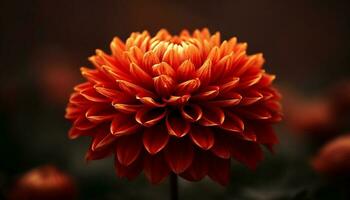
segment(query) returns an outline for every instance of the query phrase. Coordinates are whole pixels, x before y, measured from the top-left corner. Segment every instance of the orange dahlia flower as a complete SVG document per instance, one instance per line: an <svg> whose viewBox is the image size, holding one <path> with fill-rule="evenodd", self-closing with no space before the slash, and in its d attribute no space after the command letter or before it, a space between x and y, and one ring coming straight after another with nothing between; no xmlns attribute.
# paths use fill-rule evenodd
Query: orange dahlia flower
<svg viewBox="0 0 350 200"><path fill-rule="evenodd" d="M14 186L11 191L9 197L10 200L64 200L71 200L76 199L77 195L77 189L74 180L68 175L56 168L55 166L48 165L46 166L42 166L29 171L21 177L19 179Z"/></svg>
<svg viewBox="0 0 350 200"><path fill-rule="evenodd" d="M115 154L115 168L118 176L133 179L143 170L147 178L153 183L161 182L171 171L190 181L198 181L207 175L219 184L227 184L229 179L230 159L233 158L247 165L251 168L255 168L258 161L262 160L263 155L260 145L265 145L270 149L278 141L270 124L280 121L281 115L278 92L270 86L275 76L266 73L263 68L264 60L262 54L246 55L247 43L238 43L236 38L221 42L220 33L210 34L208 29L194 31L191 35L188 31L183 31L177 36L170 35L166 30L160 30L153 38L146 30L142 33L132 33L125 43L116 37L110 44L111 54L107 54L100 50L96 50L96 54L88 59L95 65L94 69L82 67L81 72L87 81L75 87L67 108L66 118L74 122L69 134L70 139L83 135L92 137L91 145L86 156L87 160L101 159L111 154Z"/></svg>

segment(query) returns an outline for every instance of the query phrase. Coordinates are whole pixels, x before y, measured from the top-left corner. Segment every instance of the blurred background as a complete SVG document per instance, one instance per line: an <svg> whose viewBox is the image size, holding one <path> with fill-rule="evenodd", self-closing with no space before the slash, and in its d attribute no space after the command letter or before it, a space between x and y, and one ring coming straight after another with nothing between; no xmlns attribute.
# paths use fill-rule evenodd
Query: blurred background
<svg viewBox="0 0 350 200"><path fill-rule="evenodd" d="M350 180L347 175L350 171L346 166L350 166L350 139L343 136L350 133L349 121L350 95L350 20L349 3L345 0L293 0L287 1L267 0L165 1L108 0L102 1L70 0L50 1L42 0L22 1L15 0L0 2L1 27L0 36L1 79L0 90L0 153L0 199L5 199L12 192L16 191L16 182L31 169L46 165L53 165L71 177L77 191L76 199L92 200L127 199L166 199L168 195L168 182L155 186L150 185L142 175L134 183L115 177L112 158L86 164L84 157L89 142L88 138L71 141L66 137L70 124L64 117L66 103L74 85L83 81L79 71L80 66L93 66L86 60L98 48L108 51L109 43L115 35L125 40L131 32L148 30L152 35L161 28L165 28L175 35L185 28L191 30L207 27L213 32L220 31L223 39L228 39L232 36L237 36L240 42L249 42L248 54L263 52L267 61L265 65L267 71L277 75L276 84L280 89L284 97L285 121L276 127L281 141L274 155L267 154L265 159L254 173L237 163L233 166L231 183L226 189L206 179L198 183L180 182L180 199L257 199L261 200L280 199L350 199L348 188ZM334 165L328 166L323 162L331 160L333 155L341 155ZM325 147L339 137L344 144L328 147L330 154Z"/></svg>

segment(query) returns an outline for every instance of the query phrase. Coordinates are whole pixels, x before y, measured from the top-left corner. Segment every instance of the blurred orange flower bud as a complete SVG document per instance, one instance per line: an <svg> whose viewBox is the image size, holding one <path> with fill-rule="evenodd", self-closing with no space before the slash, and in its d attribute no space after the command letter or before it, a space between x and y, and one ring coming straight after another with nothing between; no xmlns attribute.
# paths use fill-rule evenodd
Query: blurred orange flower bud
<svg viewBox="0 0 350 200"><path fill-rule="evenodd" d="M71 177L57 169L56 167L49 165L36 168L28 172L19 178L10 193L9 199L14 200L71 200L76 199L77 193L76 186L74 182Z"/></svg>
<svg viewBox="0 0 350 200"><path fill-rule="evenodd" d="M314 159L312 161L312 165L314 169L318 172L329 176L346 175L350 175L350 134L346 134L348 135L341 136L335 139L324 146L321 149Z"/></svg>

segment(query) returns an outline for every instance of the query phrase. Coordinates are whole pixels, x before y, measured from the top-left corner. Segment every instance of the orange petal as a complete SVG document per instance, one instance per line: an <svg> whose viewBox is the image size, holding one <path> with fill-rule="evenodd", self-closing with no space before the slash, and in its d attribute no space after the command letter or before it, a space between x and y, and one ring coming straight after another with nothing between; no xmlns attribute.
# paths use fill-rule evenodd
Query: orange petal
<svg viewBox="0 0 350 200"><path fill-rule="evenodd" d="M272 118L271 112L267 109L261 106L249 106L251 107L246 107L243 109L244 108L236 109L245 117L249 119L258 120L266 120Z"/></svg>
<svg viewBox="0 0 350 200"><path fill-rule="evenodd" d="M143 159L139 158L141 157L139 155L138 159L129 165L127 166L125 166L119 162L118 158L116 156L114 164L115 166L117 176L122 178L125 177L129 180L133 180L134 179L142 172L143 166Z"/></svg>
<svg viewBox="0 0 350 200"><path fill-rule="evenodd" d="M221 128L228 131L232 132L236 132L240 133L243 132L244 128L244 122L236 115L231 112L226 112L225 115L225 119L224 123L219 127Z"/></svg>
<svg viewBox="0 0 350 200"><path fill-rule="evenodd" d="M129 113L133 113L137 112L140 108L145 107L141 104L136 105L128 104L124 104L120 103L112 102L112 106L117 110L124 113L129 114Z"/></svg>
<svg viewBox="0 0 350 200"><path fill-rule="evenodd" d="M136 134L132 134L132 135L125 136L118 138L118 140L116 146L116 155L118 160L122 165L127 166L131 165L138 157L139 156L142 149L142 141L140 135Z"/></svg>
<svg viewBox="0 0 350 200"><path fill-rule="evenodd" d="M231 151L231 144L229 138L222 135L222 133L219 134L221 135L217 134L215 136L215 142L212 148L210 149L212 153L218 157L222 158L223 159L229 159L231 154L230 149Z"/></svg>
<svg viewBox="0 0 350 200"><path fill-rule="evenodd" d="M234 106L239 104L242 98L242 96L241 95L237 93L232 92L224 96L226 97L225 99L210 101L206 103L206 105L216 107L227 107Z"/></svg>
<svg viewBox="0 0 350 200"><path fill-rule="evenodd" d="M104 96L100 94L92 87L91 88L87 88L81 91L80 90L80 94L86 98L87 99L94 102L109 102L110 100Z"/></svg>
<svg viewBox="0 0 350 200"><path fill-rule="evenodd" d="M152 88L153 86L153 81L151 76L140 67L136 64L135 63L131 63L130 66L130 73L134 76L135 80L136 81L142 85L142 86L146 86L148 88Z"/></svg>
<svg viewBox="0 0 350 200"><path fill-rule="evenodd" d="M166 149L165 150L165 159L167 162L170 168L174 173L179 174L185 171L191 164L193 160L194 156L194 149L192 145L189 141L188 139L174 139L169 142Z"/></svg>
<svg viewBox="0 0 350 200"><path fill-rule="evenodd" d="M140 125L135 122L130 115L127 115L120 113L116 115L111 124L110 130L111 134L118 136L126 135L134 133L140 128Z"/></svg>
<svg viewBox="0 0 350 200"><path fill-rule="evenodd" d="M197 151L195 154L195 156L191 165L185 172L180 175L187 180L192 181L198 181L205 177L208 173L208 160L207 157L209 156L201 152Z"/></svg>
<svg viewBox="0 0 350 200"><path fill-rule="evenodd" d="M143 88L142 87L127 81L121 80L117 80L117 84L118 82L119 84L120 89L133 96L135 96L137 95L141 97L147 96L152 97L156 96L151 92L150 91Z"/></svg>
<svg viewBox="0 0 350 200"><path fill-rule="evenodd" d="M154 98L150 97L140 97L136 96L137 99L145 105L151 107L163 107L167 104L163 103L159 103L154 100Z"/></svg>
<svg viewBox="0 0 350 200"><path fill-rule="evenodd" d="M149 51L144 54L142 62L145 70L149 73L150 73L154 70L152 70L152 66L160 62L158 57L151 51Z"/></svg>
<svg viewBox="0 0 350 200"><path fill-rule="evenodd" d="M85 115L87 119L91 121L97 123L111 120L114 116L116 113L116 111L108 104L106 105L97 105L90 107L87 111Z"/></svg>
<svg viewBox="0 0 350 200"><path fill-rule="evenodd" d="M239 88L245 88L250 87L258 83L262 77L262 73L257 73L259 74L247 76L241 77L241 79L239 83Z"/></svg>
<svg viewBox="0 0 350 200"><path fill-rule="evenodd" d="M206 107L202 109L203 111L203 115L199 123L204 126L217 126L223 124L223 123L225 119L225 115L222 109L218 107Z"/></svg>
<svg viewBox="0 0 350 200"><path fill-rule="evenodd" d="M212 71L211 73L212 64L211 60L207 60L196 72L196 76L200 79L202 86L204 86L208 85L211 79L211 75Z"/></svg>
<svg viewBox="0 0 350 200"><path fill-rule="evenodd" d="M92 142L91 149L93 151L98 151L106 148L110 148L113 142L116 141L117 137L111 134L104 132L104 129L100 129L97 134L94 138ZM106 130L108 130L107 128Z"/></svg>
<svg viewBox="0 0 350 200"><path fill-rule="evenodd" d="M263 95L259 92L255 90L248 90L250 91L246 91L243 95L243 97L240 103L240 105L249 105L253 104L257 102L263 98Z"/></svg>
<svg viewBox="0 0 350 200"><path fill-rule="evenodd" d="M189 132L191 127L189 122L184 120L181 116L173 115L175 114L168 113L166 117L166 125L169 134L178 137L183 137Z"/></svg>
<svg viewBox="0 0 350 200"><path fill-rule="evenodd" d="M213 156L209 163L210 165L209 164L208 176L213 180L224 186L228 184L230 179L230 159L222 159L214 157Z"/></svg>
<svg viewBox="0 0 350 200"><path fill-rule="evenodd" d="M220 94L223 94L230 91L237 86L240 79L241 78L235 77L231 78L227 81L228 82L224 81L225 83L219 86L220 88Z"/></svg>
<svg viewBox="0 0 350 200"><path fill-rule="evenodd" d="M202 108L201 110L200 106L193 104L188 104L184 106L183 107L182 105L180 109L182 117L187 120L191 122L193 122L197 121L201 119L203 113L202 112Z"/></svg>
<svg viewBox="0 0 350 200"><path fill-rule="evenodd" d="M199 147L205 150L207 150L211 148L214 144L214 136L210 128L206 127L204 127L192 126L190 134L190 137L193 142L194 143Z"/></svg>
<svg viewBox="0 0 350 200"><path fill-rule="evenodd" d="M236 140L232 140L231 156L237 160L238 161L244 164L250 168L251 169L255 169L257 166L258 162L260 162L263 158L263 153L259 145L259 144L239 139L234 139Z"/></svg>
<svg viewBox="0 0 350 200"><path fill-rule="evenodd" d="M93 128L97 125L96 124L91 122L88 120L87 120L85 116L81 116L79 117L75 120L73 125L76 129L83 130L88 130Z"/></svg>
<svg viewBox="0 0 350 200"><path fill-rule="evenodd" d="M84 131L77 129L74 126L69 130L68 135L69 139L75 139L81 136L85 136L92 135L92 133L91 133L92 131Z"/></svg>
<svg viewBox="0 0 350 200"><path fill-rule="evenodd" d="M160 125L161 126L155 126L151 128L147 128L143 134L143 143L145 148L149 153L153 155L158 153L159 152L164 149L167 144L169 140L169 135L165 127Z"/></svg>
<svg viewBox="0 0 350 200"><path fill-rule="evenodd" d="M153 78L154 82L154 87L158 94L164 97L166 97L170 95L174 89L175 85L175 81L169 76L165 75L161 75Z"/></svg>
<svg viewBox="0 0 350 200"><path fill-rule="evenodd" d="M153 126L163 119L164 118L166 114L166 110L164 109L145 108L138 109L134 119L140 124L144 126L149 127Z"/></svg>
<svg viewBox="0 0 350 200"><path fill-rule="evenodd" d="M165 62L161 62L163 63L156 64L152 66L153 73L155 76L166 75L172 77L176 76L175 75L175 72L173 68L167 63Z"/></svg>
<svg viewBox="0 0 350 200"><path fill-rule="evenodd" d="M192 79L181 83L176 86L175 91L175 95L181 95L190 94L196 91L200 86L200 81L197 77L196 79Z"/></svg>
<svg viewBox="0 0 350 200"><path fill-rule="evenodd" d="M191 99L197 101L204 101L215 98L217 95L218 97L219 91L219 87L217 86L210 86L208 87L207 87L202 91L192 96Z"/></svg>
<svg viewBox="0 0 350 200"><path fill-rule="evenodd" d="M181 96L170 96L168 99L164 98L163 97L163 101L167 103L169 105L182 105L188 102L190 98L190 95L185 95Z"/></svg>
<svg viewBox="0 0 350 200"><path fill-rule="evenodd" d="M170 171L170 170L165 160L164 159L163 154L157 154L153 155L148 155L145 157L144 164L144 171L147 178L152 184L156 184L161 182L162 181L169 175Z"/></svg>
<svg viewBox="0 0 350 200"><path fill-rule="evenodd" d="M195 69L196 69L194 65L190 60L186 60L178 67L176 73L176 77L178 81L186 81L192 79L195 75Z"/></svg>

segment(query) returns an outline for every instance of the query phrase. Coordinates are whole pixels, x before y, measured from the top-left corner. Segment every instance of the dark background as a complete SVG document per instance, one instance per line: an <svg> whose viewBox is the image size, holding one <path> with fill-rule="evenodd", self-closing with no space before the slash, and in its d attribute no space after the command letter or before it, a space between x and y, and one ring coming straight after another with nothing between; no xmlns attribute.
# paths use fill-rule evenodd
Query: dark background
<svg viewBox="0 0 350 200"><path fill-rule="evenodd" d="M109 43L115 35L125 40L131 32L148 30L152 35L161 28L166 28L172 33L177 34L184 28L191 30L207 27L213 32L220 31L223 39L228 39L232 36L237 36L239 40L249 44L249 54L263 52L267 62L265 66L267 71L277 75L276 84L283 88L290 88L308 97L321 94L325 89L339 81L348 79L350 74L350 14L348 1L316 0L292 0L284 1L270 0L162 1L129 1L125 0L89 1L80 0L64 1L49 1L45 0L27 1L1 1L0 62L1 69L0 76L0 134L0 186L2 195L6 193L15 179L29 169L45 164L53 164L70 174L77 180L81 199L165 199L167 195L167 181L158 186L151 186L142 176L132 183L115 177L112 159L92 162L86 165L83 157L88 146L88 138L71 141L66 137L70 124L63 117L66 104L73 86L83 80L79 73L79 66L90 65L86 59L98 48L108 51ZM198 183L180 182L180 197L187 199L199 198L204 199L289 199L298 195L315 196L319 195L319 199L329 199L327 193L334 199L346 198L337 185L326 182L312 171L308 162L313 153L306 144L295 139L286 126L282 125L278 128L281 141L275 156L268 155L256 172L252 172L239 165L233 167L231 184L225 189L206 179Z"/></svg>

